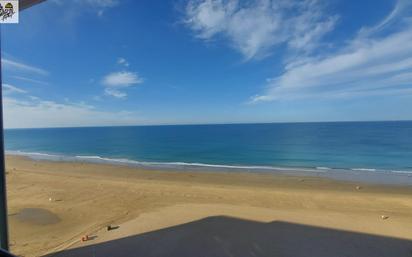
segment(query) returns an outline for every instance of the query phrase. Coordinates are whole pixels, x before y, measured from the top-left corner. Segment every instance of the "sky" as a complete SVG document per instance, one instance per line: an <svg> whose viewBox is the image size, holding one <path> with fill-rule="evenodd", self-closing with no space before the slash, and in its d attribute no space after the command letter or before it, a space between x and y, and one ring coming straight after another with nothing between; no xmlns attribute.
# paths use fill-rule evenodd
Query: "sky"
<svg viewBox="0 0 412 257"><path fill-rule="evenodd" d="M334 0L330 1L304 0L300 1L286 0L269 1L261 0L178 0L174 1L152 0L143 1L123 0L49 0L20 13L20 24L1 24L4 122L6 128L184 124L335 121L412 120L412 0Z"/></svg>

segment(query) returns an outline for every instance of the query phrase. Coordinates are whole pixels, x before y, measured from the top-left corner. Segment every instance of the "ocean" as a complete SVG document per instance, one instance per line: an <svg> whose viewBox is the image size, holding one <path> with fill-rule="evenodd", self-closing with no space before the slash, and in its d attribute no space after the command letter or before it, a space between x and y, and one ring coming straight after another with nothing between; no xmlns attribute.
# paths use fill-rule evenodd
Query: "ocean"
<svg viewBox="0 0 412 257"><path fill-rule="evenodd" d="M69 128L5 129L5 145L7 153L23 155L38 159L97 162L156 168L203 170L214 170L260 172L298 172L306 174L327 174L339 177L363 179L378 178L379 182L389 182L393 181L412 184L412 121L395 121L391 122L344 122L298 123L242 124L208 125L179 125Z"/></svg>

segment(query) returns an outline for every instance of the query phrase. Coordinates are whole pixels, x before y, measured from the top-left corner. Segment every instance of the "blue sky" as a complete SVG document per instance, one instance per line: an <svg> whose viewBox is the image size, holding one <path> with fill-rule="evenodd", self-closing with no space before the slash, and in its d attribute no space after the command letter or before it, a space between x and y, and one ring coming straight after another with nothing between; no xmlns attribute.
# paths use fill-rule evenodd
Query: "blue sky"
<svg viewBox="0 0 412 257"><path fill-rule="evenodd" d="M315 1L256 1L212 0L188 1L77 0L67 1L49 0L20 14L20 24L1 24L2 33L4 116L6 127L39 127L214 123L334 121L361 120L397 120L412 119L412 3L407 0L356 1L352 0Z"/></svg>

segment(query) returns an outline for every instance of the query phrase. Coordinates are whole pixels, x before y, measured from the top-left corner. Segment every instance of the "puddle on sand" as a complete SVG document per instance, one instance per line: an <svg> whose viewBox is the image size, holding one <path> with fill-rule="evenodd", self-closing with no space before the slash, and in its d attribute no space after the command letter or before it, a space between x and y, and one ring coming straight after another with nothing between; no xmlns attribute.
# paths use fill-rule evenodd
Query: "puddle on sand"
<svg viewBox="0 0 412 257"><path fill-rule="evenodd" d="M17 213L13 215L13 219L14 218L19 221L36 225L48 225L57 223L61 220L60 219L57 215L51 212L46 209L38 208L26 208L22 209Z"/></svg>

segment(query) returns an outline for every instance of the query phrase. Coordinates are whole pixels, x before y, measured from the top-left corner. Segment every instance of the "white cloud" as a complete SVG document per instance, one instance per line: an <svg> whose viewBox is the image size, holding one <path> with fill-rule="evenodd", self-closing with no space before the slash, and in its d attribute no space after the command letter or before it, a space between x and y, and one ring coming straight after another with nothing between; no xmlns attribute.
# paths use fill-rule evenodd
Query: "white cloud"
<svg viewBox="0 0 412 257"><path fill-rule="evenodd" d="M282 44L286 44L290 50L302 52L308 52L316 47L320 38L325 34L333 29L337 20L337 16L325 16L322 11L323 7L317 0L297 1L281 1L255 0L246 2L242 2L234 0L204 0L202 1L190 1L186 8L186 17L185 22L196 34L199 39L210 40L219 35L229 39L233 47L244 55L246 60L263 57L268 55L273 47Z"/></svg>
<svg viewBox="0 0 412 257"><path fill-rule="evenodd" d="M5 69L15 70L19 71L32 73L45 76L49 74L49 72L43 69L26 64L21 62L13 61L12 60L3 58L2 60L2 64Z"/></svg>
<svg viewBox="0 0 412 257"><path fill-rule="evenodd" d="M107 95L112 96L116 98L124 98L128 95L127 94L123 92L118 90L119 89L109 88L105 88L104 93Z"/></svg>
<svg viewBox="0 0 412 257"><path fill-rule="evenodd" d="M105 13L105 10L116 6L121 2L117 0L78 0L76 1L82 4L86 4L93 8L93 9L97 9L97 15L98 17L102 17Z"/></svg>
<svg viewBox="0 0 412 257"><path fill-rule="evenodd" d="M135 72L131 72L124 71L120 72L114 72L107 75L103 78L102 83L105 87L105 94L108 95L118 98L123 98L127 96L127 95L123 90L123 89L134 86L134 85L143 83L143 79L139 77L139 75Z"/></svg>
<svg viewBox="0 0 412 257"><path fill-rule="evenodd" d="M119 0L75 0L68 3L72 5L73 3L78 4L84 4L97 8L104 8L117 6L120 2ZM63 5L67 2L63 0L51 0L51 2L56 4L59 5Z"/></svg>
<svg viewBox="0 0 412 257"><path fill-rule="evenodd" d="M314 56L295 59L292 63L286 65L284 72L279 76L269 80L266 91L262 94L252 98L252 102L313 97L319 98L346 97L392 94L411 94L412 61L412 22L404 16L394 15L408 13L398 7L406 8L407 5L399 5L395 7L396 12L392 12L379 24L370 28L362 28L357 36L349 42L346 46L339 50L321 57ZM389 25L392 24L397 24L396 29Z"/></svg>
<svg viewBox="0 0 412 257"><path fill-rule="evenodd" d="M5 94L9 94L14 93L23 94L27 93L27 91L22 89L9 84L4 84L4 82L2 86L3 90L4 95Z"/></svg>
<svg viewBox="0 0 412 257"><path fill-rule="evenodd" d="M68 21L72 21L85 11L91 11L96 13L98 17L103 16L109 8L117 7L120 3L120 0L74 0L70 1L64 0L51 0L49 1L65 9L61 11L63 12L62 17Z"/></svg>
<svg viewBox="0 0 412 257"><path fill-rule="evenodd" d="M102 97L98 95L95 96L94 95L92 99L95 101L101 101L102 99Z"/></svg>
<svg viewBox="0 0 412 257"><path fill-rule="evenodd" d="M412 3L410 0L398 0L395 5L395 6L391 12L380 22L374 26L372 27L366 27L362 28L359 32L359 37L366 37L374 34L375 33L381 32L381 31L399 21L399 19L397 18L407 15L407 11L410 10Z"/></svg>
<svg viewBox="0 0 412 257"><path fill-rule="evenodd" d="M119 57L117 61L117 64L122 65L126 67L128 67L130 65L125 58Z"/></svg>
<svg viewBox="0 0 412 257"><path fill-rule="evenodd" d="M105 76L103 80L103 84L110 87L115 87L120 88L127 87L131 86L135 84L139 84L143 82L143 79L139 77L137 73L133 72L129 72L123 71L121 72L114 72L109 74Z"/></svg>
<svg viewBox="0 0 412 257"><path fill-rule="evenodd" d="M96 126L119 125L136 125L141 121L136 112L118 111L106 111L97 109L93 106L84 102L73 102L66 98L61 102L45 100L36 96L30 95L28 91L9 84L3 84L3 91L5 96L3 97L4 119L5 128L21 128L44 127L59 127L82 126Z"/></svg>
<svg viewBox="0 0 412 257"><path fill-rule="evenodd" d="M77 2L81 3L85 3L93 6L102 8L111 7L115 6L119 4L119 0L77 0Z"/></svg>
<svg viewBox="0 0 412 257"><path fill-rule="evenodd" d="M141 123L137 113L133 112L119 111L108 111L98 110L94 107L83 103L73 103L69 102L61 103L45 100L35 97L31 97L26 100L20 100L6 96L3 101L4 107L4 123L6 128L22 128L45 127L59 127L82 126L96 126L119 125L135 125Z"/></svg>
<svg viewBox="0 0 412 257"><path fill-rule="evenodd" d="M49 85L49 83L44 81L39 80L25 77L21 76L11 76L14 78L19 80L28 82L42 85Z"/></svg>

